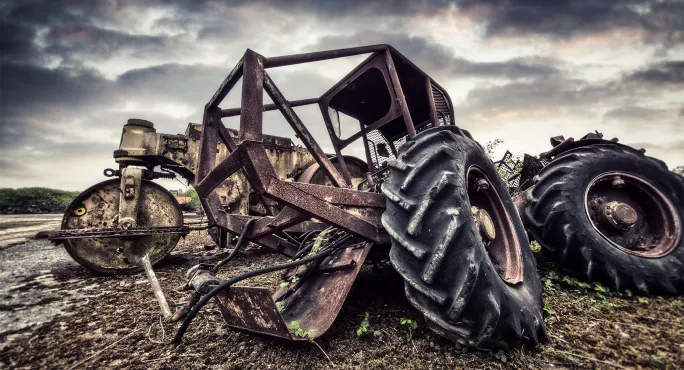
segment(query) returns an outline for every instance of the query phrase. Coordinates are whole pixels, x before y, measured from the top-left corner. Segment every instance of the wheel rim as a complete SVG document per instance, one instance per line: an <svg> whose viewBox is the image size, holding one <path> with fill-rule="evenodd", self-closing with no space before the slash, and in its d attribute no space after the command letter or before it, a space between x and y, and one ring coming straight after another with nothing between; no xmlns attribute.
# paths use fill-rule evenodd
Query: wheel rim
<svg viewBox="0 0 684 370"><path fill-rule="evenodd" d="M585 191L585 207L586 213L594 228L613 246L621 250L634 255L650 258L658 258L671 253L680 241L682 230L681 221L673 204L666 196L648 181L640 177L625 172L615 171L601 174L592 180Z"/></svg>
<svg viewBox="0 0 684 370"><path fill-rule="evenodd" d="M64 244L67 251L77 262L90 269L105 273L133 271L142 267L138 257L149 254L152 263L156 263L172 250L180 238L180 234L168 234L137 237L107 238L92 238L65 240ZM118 227L118 209L120 197L120 180L116 178L96 184L79 195L66 210L62 222L62 230L113 228ZM143 180L140 192L141 199L138 209L138 222L140 227L183 226L183 217L179 205L168 191L159 185L150 181Z"/></svg>
<svg viewBox="0 0 684 370"><path fill-rule="evenodd" d="M520 246L511 217L504 206L503 201L490 180L482 169L476 166L471 166L467 172L467 182L468 196L476 227L480 233L488 255L501 279L510 284L516 284L523 281L522 255Z"/></svg>

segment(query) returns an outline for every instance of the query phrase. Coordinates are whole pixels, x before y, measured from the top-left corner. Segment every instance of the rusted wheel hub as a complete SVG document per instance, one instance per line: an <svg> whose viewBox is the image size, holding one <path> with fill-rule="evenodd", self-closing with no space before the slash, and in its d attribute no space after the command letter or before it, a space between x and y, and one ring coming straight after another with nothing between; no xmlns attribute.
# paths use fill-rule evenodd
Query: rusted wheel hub
<svg viewBox="0 0 684 370"><path fill-rule="evenodd" d="M628 230L636 224L638 217L636 210L629 205L618 201L612 201L601 206L601 210L599 213L601 223L602 222L606 225L613 227L620 230Z"/></svg>
<svg viewBox="0 0 684 370"><path fill-rule="evenodd" d="M467 172L467 182L468 196L475 225L482 238L491 261L499 275L504 281L510 284L515 284L523 281L522 257L521 248L510 216L506 211L502 200L489 178L485 174L483 170L476 166L471 166Z"/></svg>
<svg viewBox="0 0 684 370"><path fill-rule="evenodd" d="M657 258L667 255L678 245L682 231L681 221L671 201L659 190L648 181L636 175L615 171L601 174L592 180L585 191L585 203L587 214L594 228L615 247L628 253L649 258Z"/></svg>
<svg viewBox="0 0 684 370"><path fill-rule="evenodd" d="M486 241L490 241L495 239L496 235L496 229L493 221L491 217L487 211L483 209L479 209L476 207L472 207L473 216L475 220L478 229L481 235Z"/></svg>

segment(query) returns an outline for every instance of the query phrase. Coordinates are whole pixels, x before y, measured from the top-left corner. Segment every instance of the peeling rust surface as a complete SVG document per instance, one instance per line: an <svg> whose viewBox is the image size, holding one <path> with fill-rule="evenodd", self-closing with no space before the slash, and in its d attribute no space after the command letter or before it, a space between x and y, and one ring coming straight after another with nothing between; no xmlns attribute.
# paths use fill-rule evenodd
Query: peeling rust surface
<svg viewBox="0 0 684 370"><path fill-rule="evenodd" d="M80 263L96 271L107 273L131 271L140 269L142 265L138 259L148 252L152 263L159 261L174 248L181 236L177 235L160 235L131 238L94 238L64 241L65 247L71 256ZM119 210L120 194L119 179L111 179L98 184L80 194L66 210L62 223L62 230L114 228L119 226ZM140 201L137 217L137 225L141 227L183 226L182 212L175 199L167 190L152 182L143 179L140 190ZM78 217L83 208L86 212Z"/></svg>
<svg viewBox="0 0 684 370"><path fill-rule="evenodd" d="M233 327L250 331L282 338L291 339L286 325L277 309L275 304L267 288L241 287L232 287L225 290L217 295L217 302L223 317L227 325Z"/></svg>

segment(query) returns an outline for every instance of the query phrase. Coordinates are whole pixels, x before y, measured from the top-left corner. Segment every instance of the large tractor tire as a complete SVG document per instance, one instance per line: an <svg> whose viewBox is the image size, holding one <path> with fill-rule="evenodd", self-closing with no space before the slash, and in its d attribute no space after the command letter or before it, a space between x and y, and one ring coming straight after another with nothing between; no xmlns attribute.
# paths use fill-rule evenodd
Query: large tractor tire
<svg viewBox="0 0 684 370"><path fill-rule="evenodd" d="M615 291L629 289L639 294L680 294L684 292L684 250L682 234L682 220L684 216L684 182L681 177L669 171L663 162L646 156L641 152L626 146L605 144L577 148L562 154L540 172L537 182L527 196L525 215L530 233L542 246L543 252L562 269L584 280L602 282Z"/></svg>
<svg viewBox="0 0 684 370"><path fill-rule="evenodd" d="M391 169L389 177L381 186L388 200L382 223L392 239L390 258L394 267L405 280L405 293L411 304L423 314L427 324L434 332L463 344L478 348L514 348L524 344L535 345L546 336L542 315L542 286L536 270L536 265L525 231L505 186L498 176L493 164L474 140L459 135L453 126L427 130L408 141L399 151L397 160L390 163Z"/></svg>

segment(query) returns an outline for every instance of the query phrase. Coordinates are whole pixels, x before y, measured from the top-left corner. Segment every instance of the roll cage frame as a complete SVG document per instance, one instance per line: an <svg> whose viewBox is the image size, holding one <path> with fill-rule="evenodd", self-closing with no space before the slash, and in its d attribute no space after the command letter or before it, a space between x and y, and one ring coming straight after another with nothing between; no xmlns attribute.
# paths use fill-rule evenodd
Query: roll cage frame
<svg viewBox="0 0 684 370"><path fill-rule="evenodd" d="M213 190L231 175L241 170L254 191L268 209L282 209L269 216L259 217L246 232L245 238L289 256L297 252L273 234L283 230L307 229L307 221L315 219L363 238L369 242L387 244L389 239L379 220L385 206L385 196L380 193L351 189L351 179L341 150L358 139L363 139L370 171L367 177L372 181L370 172L386 170L387 162L377 163L378 153L382 152L390 159L396 157L398 146L421 130L430 127L454 124L452 103L445 90L395 49L388 45L367 46L267 58L248 49L205 106L200 141L198 162L194 183L210 223L221 230L221 244L225 243L227 232L240 234L251 216L226 213ZM328 186L286 181L279 179L267 155L263 142L263 112L278 109L334 186ZM288 101L265 70L273 68L353 56L370 54L367 58L319 98ZM318 103L336 155L337 168L292 108ZM359 120L360 130L347 138L339 138L331 118L331 109L345 113ZM242 81L241 106L224 110L218 107L241 77ZM237 141L232 138L221 118L239 116L239 133ZM392 153L385 147L382 151L368 139L371 132L383 134ZM230 155L216 164L216 149L220 139L229 149ZM382 96L382 108L374 108L375 100L365 105L360 96L371 97ZM264 89L275 104L263 104ZM382 74L384 93L380 89L377 70ZM388 104L387 114L381 113Z"/></svg>

